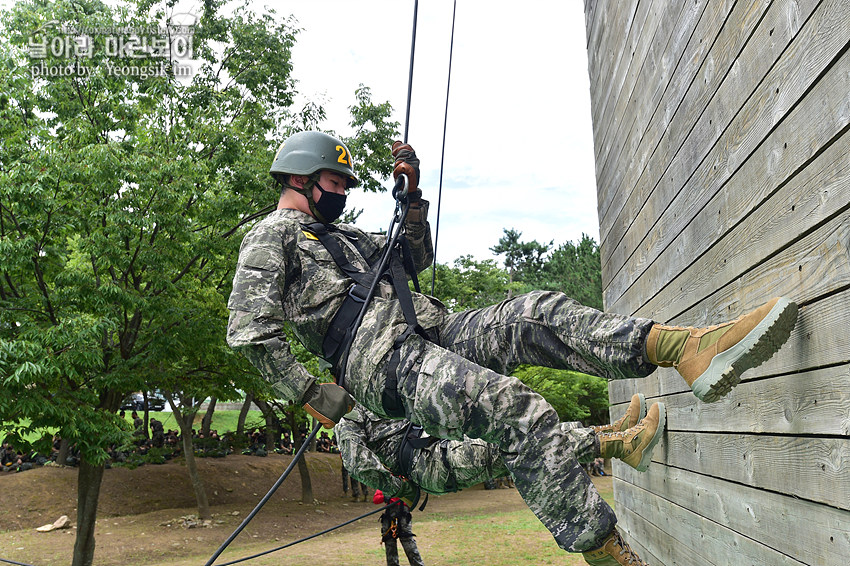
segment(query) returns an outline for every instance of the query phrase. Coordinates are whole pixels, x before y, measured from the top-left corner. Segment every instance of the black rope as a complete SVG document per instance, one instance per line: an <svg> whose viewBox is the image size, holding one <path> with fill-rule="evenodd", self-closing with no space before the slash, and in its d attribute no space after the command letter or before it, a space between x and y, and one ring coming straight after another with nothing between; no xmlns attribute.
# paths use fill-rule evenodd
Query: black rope
<svg viewBox="0 0 850 566"><path fill-rule="evenodd" d="M263 556L294 545L328 533L332 531L384 510L393 505L401 502L393 502L377 509L366 513L350 520L320 532L269 550L265 551L229 562L218 565L220 566L228 566Z"/></svg>
<svg viewBox="0 0 850 566"><path fill-rule="evenodd" d="M456 0L454 0L451 34L446 97L441 157L438 193L436 223L434 241L434 249L432 269L432 276L431 295L435 295L435 279L437 263L437 250L439 239L439 228L444 165L444 160L446 140L446 135L449 100L452 60L453 44L455 27L456 9Z"/></svg>
<svg viewBox="0 0 850 566"><path fill-rule="evenodd" d="M280 486L295 466L310 444L316 436L321 426L318 422L316 426L294 456L289 465L277 481L252 511L237 528L219 548L206 563L205 566L211 566L217 558L248 524L271 497Z"/></svg>
<svg viewBox="0 0 850 566"><path fill-rule="evenodd" d="M24 563L14 561L6 559L0 558L0 562L11 564L18 566L32 566L32 565Z"/></svg>
<svg viewBox="0 0 850 566"><path fill-rule="evenodd" d="M418 4L418 0L414 1L414 8L412 30L412 35L410 55L409 76L406 111L404 135L404 143L408 142L409 123L412 92L415 48L417 24Z"/></svg>

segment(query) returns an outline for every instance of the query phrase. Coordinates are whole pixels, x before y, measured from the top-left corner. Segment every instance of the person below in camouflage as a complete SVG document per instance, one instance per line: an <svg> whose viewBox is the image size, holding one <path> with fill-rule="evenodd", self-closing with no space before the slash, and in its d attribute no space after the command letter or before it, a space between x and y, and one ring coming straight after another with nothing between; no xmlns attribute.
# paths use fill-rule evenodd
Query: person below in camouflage
<svg viewBox="0 0 850 566"><path fill-rule="evenodd" d="M614 512L601 498L571 450L570 437L560 428L557 413L541 396L507 373L521 363L576 370L611 379L637 378L649 375L658 366L675 367L701 401L717 401L739 382L740 373L765 361L786 341L796 320L797 305L781 297L736 320L706 328L660 326L651 320L603 312L582 305L557 292L532 292L483 309L452 313L436 298L413 292L413 305L425 338L410 330L394 289L382 281L353 338L345 366L336 372L346 377L344 386L319 382L295 358L287 345L284 328L288 325L308 351L320 356L329 325L355 283L305 224L323 222L353 268L366 271L380 256L387 237L363 232L351 224L330 225L344 209L346 191L358 184L349 150L340 140L319 132L300 132L287 139L279 149L269 172L283 186L277 209L257 223L243 239L229 302L228 344L246 355L284 401L297 401L329 429L357 402L383 418L408 418L433 436L450 440L477 438L497 445L520 494L564 550L581 553L590 564L604 566L639 562L617 532ZM419 161L409 144L394 143L394 176L406 175L410 181L407 197L410 207L403 225L417 272L427 267L433 258L427 204L418 188ZM626 431L599 433L600 451L645 470L666 423L663 407L656 402L638 425Z"/></svg>
<svg viewBox="0 0 850 566"><path fill-rule="evenodd" d="M412 528L412 517L407 504L403 499L391 498L388 502L381 490L376 490L373 496L373 503L378 504L395 503L388 506L379 519L381 524L381 540L385 547L387 566L400 566L396 540L400 540L410 566L424 566L424 562L419 551Z"/></svg>

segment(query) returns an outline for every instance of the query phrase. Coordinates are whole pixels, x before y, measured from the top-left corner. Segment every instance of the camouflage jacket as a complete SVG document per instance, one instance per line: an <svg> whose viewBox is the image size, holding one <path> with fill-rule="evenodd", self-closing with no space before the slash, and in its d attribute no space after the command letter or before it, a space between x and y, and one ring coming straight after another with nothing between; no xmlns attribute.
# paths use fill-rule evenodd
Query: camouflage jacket
<svg viewBox="0 0 850 566"><path fill-rule="evenodd" d="M408 421L384 419L357 405L354 410L345 415L336 426L334 430L344 466L353 477L370 486L389 494L395 494L400 490L403 480L395 476L400 473L398 466L398 456L400 446Z"/></svg>
<svg viewBox="0 0 850 566"><path fill-rule="evenodd" d="M354 282L340 270L329 253L315 237L302 229L302 224L315 222L314 218L297 210L284 209L274 211L253 227L243 240L228 305L230 316L227 331L227 344L243 353L272 385L282 400L298 403L314 378L295 358L286 341L284 326L288 323L300 342L311 352L321 357L323 338L331 321ZM392 286L382 281L353 342L348 371L357 371L359 375L372 375L391 350L394 339L407 328ZM386 240L386 235L365 233L353 225L339 224L331 233L340 243L348 260L359 269L367 271L370 263L378 260ZM421 205L411 209L404 225L404 232L410 244L416 270L420 271L430 264L433 252L427 216L428 201L420 200ZM426 328L438 326L445 318L446 308L435 299L414 292L413 299L420 325ZM351 391L359 402L365 392Z"/></svg>

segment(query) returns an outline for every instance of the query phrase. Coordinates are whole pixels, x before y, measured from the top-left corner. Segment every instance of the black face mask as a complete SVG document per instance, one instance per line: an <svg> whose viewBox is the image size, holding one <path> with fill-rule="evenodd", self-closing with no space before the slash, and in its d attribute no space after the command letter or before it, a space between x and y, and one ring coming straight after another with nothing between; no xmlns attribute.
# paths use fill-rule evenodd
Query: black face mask
<svg viewBox="0 0 850 566"><path fill-rule="evenodd" d="M345 207L347 195L325 191L317 182L314 186L319 189L321 196L314 204L314 213L318 213L317 219L324 223L330 223L340 217Z"/></svg>

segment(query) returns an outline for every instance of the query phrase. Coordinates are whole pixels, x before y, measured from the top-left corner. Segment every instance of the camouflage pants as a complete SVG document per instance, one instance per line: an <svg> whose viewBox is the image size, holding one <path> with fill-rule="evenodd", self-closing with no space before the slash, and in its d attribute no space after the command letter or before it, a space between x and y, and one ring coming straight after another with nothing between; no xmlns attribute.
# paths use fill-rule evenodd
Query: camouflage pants
<svg viewBox="0 0 850 566"><path fill-rule="evenodd" d="M360 497L361 488L364 496L368 494L366 485L351 477L350 484L351 482L352 493L353 497ZM348 490L349 478L350 476L346 468L343 466L341 471L342 477L342 484L343 492L347 494Z"/></svg>
<svg viewBox="0 0 850 566"><path fill-rule="evenodd" d="M557 413L541 396L515 378L508 377L490 368L505 372L522 363L577 370L610 378L643 377L655 369L643 359L643 345L652 321L599 312L582 306L559 293L541 292L524 295L488 308L451 315L444 326L438 329L442 348L413 334L399 348L398 392L411 421L421 425L429 435L458 441L465 435L498 445L503 460L524 500L566 551L579 552L596 548L617 523L613 511L602 499L577 460L571 436L561 428ZM385 372L379 371L375 381L386 381Z"/></svg>
<svg viewBox="0 0 850 566"><path fill-rule="evenodd" d="M399 559L397 545L397 540L401 541L402 546L410 566L425 566L420 554L411 529L411 515L398 504L390 507L380 517L382 532L382 541L385 545L385 549L388 566L399 566Z"/></svg>
<svg viewBox="0 0 850 566"><path fill-rule="evenodd" d="M468 488L491 479L504 477L509 474L498 447L492 444L479 439L465 439L464 441L444 440L427 447L415 451L410 468L410 479L426 491L437 494ZM593 430L588 428L579 428L570 423L560 423L560 427L567 437L570 444L570 449L580 463L592 462L598 455L599 451Z"/></svg>

